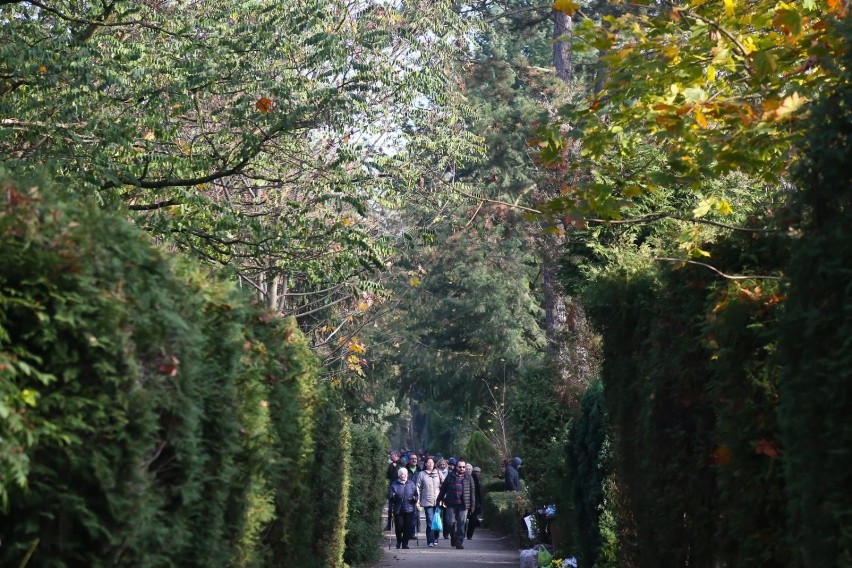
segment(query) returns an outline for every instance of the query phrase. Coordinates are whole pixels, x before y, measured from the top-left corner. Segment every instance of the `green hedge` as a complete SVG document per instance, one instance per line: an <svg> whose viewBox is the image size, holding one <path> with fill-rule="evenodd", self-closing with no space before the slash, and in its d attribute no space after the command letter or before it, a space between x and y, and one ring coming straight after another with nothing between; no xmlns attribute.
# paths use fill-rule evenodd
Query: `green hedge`
<svg viewBox="0 0 852 568"><path fill-rule="evenodd" d="M776 417L778 371L774 360L778 313L784 303L780 283L772 280L727 282L699 267L687 266L676 271L657 267L638 272L614 274L597 282L589 294L590 313L602 331L605 351L602 376L611 429L614 475L607 483L614 497L603 510L615 514L619 561L622 566L713 566L720 562L732 566L778 566L791 560L784 542L782 466L776 461L779 435ZM783 235L734 235L708 247L716 267L728 273L778 269L786 259ZM573 481L585 487L599 486L601 479L593 469ZM586 496L579 495L575 503L582 510Z"/></svg>
<svg viewBox="0 0 852 568"><path fill-rule="evenodd" d="M797 213L802 217L802 236L795 244L788 272L790 283L789 301L782 328L781 354L785 365L781 381L779 418L783 435L783 455L786 476L790 541L797 559L805 566L852 567L852 422L852 348L852 313L850 269L852 265L852 181L849 168L852 161L852 70L852 52L846 49L836 68L842 70L838 87L824 94L823 101L812 109L810 132L802 145L802 159L795 173L802 189ZM841 25L846 46L852 38L852 27L847 18Z"/></svg>
<svg viewBox="0 0 852 568"><path fill-rule="evenodd" d="M376 561L381 557L381 544L383 536L381 514L386 500L387 484L384 476L387 465L385 452L388 445L387 439L381 433L355 423L352 427L352 440L351 449L354 475L350 476L349 505L349 513L346 528L346 543L344 559L348 564L361 564Z"/></svg>
<svg viewBox="0 0 852 568"><path fill-rule="evenodd" d="M563 511L564 506L560 506L557 510L561 516L573 516L577 533L578 561L582 566L589 566L594 564L604 543L601 533L601 517L606 508L605 497L606 481L611 472L609 441L609 422L604 398L603 383L599 380L595 380L581 399L581 415L571 432L568 450L568 476L572 482L571 506L567 511ZM570 531L572 527L571 523L559 522L563 531Z"/></svg>
<svg viewBox="0 0 852 568"><path fill-rule="evenodd" d="M341 566L346 509L346 469L337 470L328 483L317 473L327 451L348 456L348 425L318 384L315 358L295 324L271 314L216 275L154 249L137 229L89 204L66 202L21 189L44 184L3 181L0 196L0 415L1 565L18 565L31 549L30 566L269 566L291 559L301 566ZM333 499L318 500L317 493L328 493Z"/></svg>
<svg viewBox="0 0 852 568"><path fill-rule="evenodd" d="M483 526L504 535L511 536L515 544L519 548L531 545L523 518L532 512L532 506L526 498L524 492L489 491L483 498L483 506L482 510Z"/></svg>

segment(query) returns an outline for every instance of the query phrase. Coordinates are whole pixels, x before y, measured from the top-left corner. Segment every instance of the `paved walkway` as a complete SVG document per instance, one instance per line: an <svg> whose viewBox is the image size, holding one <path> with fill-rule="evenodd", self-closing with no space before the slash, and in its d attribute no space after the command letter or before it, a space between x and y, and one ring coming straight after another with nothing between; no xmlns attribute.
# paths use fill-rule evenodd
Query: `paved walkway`
<svg viewBox="0 0 852 568"><path fill-rule="evenodd" d="M464 568L517 568L519 564L519 551L515 548L511 538L499 536L491 531L480 527L475 532L473 539L464 541L464 549L451 548L450 541L439 538L438 547L427 547L425 535L421 531L419 540L413 540L409 542L410 550L395 549L395 537L393 532L386 531L382 559L371 568L402 568L403 563L407 568L434 568L438 566L457 565L462 562Z"/></svg>

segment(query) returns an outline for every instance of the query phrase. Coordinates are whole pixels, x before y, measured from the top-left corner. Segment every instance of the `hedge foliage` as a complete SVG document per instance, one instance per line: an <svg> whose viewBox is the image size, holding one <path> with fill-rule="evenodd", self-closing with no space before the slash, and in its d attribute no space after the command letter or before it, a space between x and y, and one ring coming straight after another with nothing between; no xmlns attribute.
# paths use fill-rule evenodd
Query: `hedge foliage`
<svg viewBox="0 0 852 568"><path fill-rule="evenodd" d="M351 467L348 514L346 529L346 543L344 559L348 564L366 563L380 559L380 547L383 536L381 525L381 512L386 500L387 486L385 476L387 464L385 453L388 443L387 439L378 431L356 424L352 426L352 453L354 461Z"/></svg>
<svg viewBox="0 0 852 568"><path fill-rule="evenodd" d="M594 432L575 430L576 439L587 437L570 469L576 489L575 505L584 530L593 525L594 501L601 499L604 524L615 522L620 566L648 567L667 566L779 566L789 561L789 551L783 544L784 481L778 459L779 434L777 422L777 319L783 303L781 283L773 280L723 281L699 267L687 266L676 271L654 267L643 271L621 272L600 280L588 294L590 313L604 336L603 393L610 426L613 474L591 467L591 458L601 446L605 429ZM713 263L727 273L748 272L754 265L775 269L787 261L782 236L770 234L760 237L735 235L712 246ZM580 560L584 566L592 566L599 535L580 533ZM586 408L578 425L603 410L597 406Z"/></svg>
<svg viewBox="0 0 852 568"><path fill-rule="evenodd" d="M520 548L527 547L530 543L523 517L531 513L532 509L531 503L526 499L524 491L514 492L489 490L484 492L482 513L483 525L487 528L504 535L511 536L516 546Z"/></svg>
<svg viewBox="0 0 852 568"><path fill-rule="evenodd" d="M0 206L0 485L2 492L0 565L18 565L30 549L34 551L28 566L343 566L351 452L350 425L318 378L316 360L294 321L282 319L252 302L224 278L152 247L142 232L91 204L54 199L50 191L27 189L46 184L1 180ZM371 518L378 518L381 504L372 503Z"/></svg>
<svg viewBox="0 0 852 568"><path fill-rule="evenodd" d="M601 516L605 507L605 496L606 480L610 473L609 425L601 380L595 380L581 399L581 414L571 431L568 449L568 469L573 491L570 501L572 507L568 509L557 503L559 515L570 516L572 510L577 531L578 561L588 566L596 560L603 545L601 530ZM566 531L572 526L567 523L560 523Z"/></svg>
<svg viewBox="0 0 852 568"><path fill-rule="evenodd" d="M802 157L796 172L802 190L798 210L804 220L801 226L802 236L795 244L789 269L790 293L783 325L781 351L784 367L781 381L779 419L783 436L784 465L787 482L787 520L793 552L798 562L809 568L821 566L852 567L852 423L852 348L852 313L850 267L852 263L852 175L849 170L852 159L852 54L847 48L840 64L844 79L835 91L826 93L812 111L810 132L802 145ZM852 38L852 26L846 18L844 26L846 46Z"/></svg>
<svg viewBox="0 0 852 568"><path fill-rule="evenodd" d="M603 400L610 425L607 433L601 405L585 406L572 432L570 475L575 488L580 566L662 567L852 567L852 422L850 338L852 334L849 271L852 261L852 173L852 88L848 79L814 105L809 116L812 125L794 173L800 189L792 205L773 203L773 212L789 230L774 232L734 232L706 246L714 267L727 274L785 273L787 278L725 279L693 264L673 270L652 264L608 271L585 291L590 313L604 338ZM592 467L605 439L611 440L612 473ZM839 68L849 77L852 55L847 51Z"/></svg>

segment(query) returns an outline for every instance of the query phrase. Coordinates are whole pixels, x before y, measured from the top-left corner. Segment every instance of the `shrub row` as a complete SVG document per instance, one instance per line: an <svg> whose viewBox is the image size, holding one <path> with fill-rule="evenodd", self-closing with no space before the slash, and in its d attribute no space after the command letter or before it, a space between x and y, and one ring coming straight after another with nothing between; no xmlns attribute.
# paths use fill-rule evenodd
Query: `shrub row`
<svg viewBox="0 0 852 568"><path fill-rule="evenodd" d="M852 261L852 178L847 167L852 157L852 87L847 79L812 109L813 128L803 145L797 173L801 190L796 204L784 214L800 221L801 236L791 240L787 234L733 234L710 247L714 266L724 273L787 272L789 280L723 280L696 266L615 273L597 282L586 294L591 314L604 337L603 403L586 406L572 433L570 468L581 566L613 565L644 568L667 566L795 567L852 566L852 445L849 338L852 331L849 272ZM611 461L594 468L602 442L611 442ZM845 72L849 74L851 54L846 53Z"/></svg>
<svg viewBox="0 0 852 568"><path fill-rule="evenodd" d="M343 566L351 452L374 451L363 431L353 449L350 427L334 398L318 379L316 361L294 321L281 319L248 299L227 280L151 246L144 235L124 221L89 204L63 202L27 189L33 185L0 180L0 417L0 540L0 565L17 565L29 557L29 566ZM370 501L371 515L378 519L381 505ZM380 476L384 466L372 464L369 469Z"/></svg>

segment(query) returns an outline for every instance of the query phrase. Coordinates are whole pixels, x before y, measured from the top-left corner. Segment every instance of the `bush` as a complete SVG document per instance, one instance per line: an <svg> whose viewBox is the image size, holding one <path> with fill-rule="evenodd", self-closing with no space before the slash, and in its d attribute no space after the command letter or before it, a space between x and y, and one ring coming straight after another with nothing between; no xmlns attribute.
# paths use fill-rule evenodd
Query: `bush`
<svg viewBox="0 0 852 568"><path fill-rule="evenodd" d="M497 450L491 442L485 435L478 431L474 431L470 436L465 449L464 455L469 463L482 469L481 475L491 475L499 471L500 459Z"/></svg>
<svg viewBox="0 0 852 568"><path fill-rule="evenodd" d="M606 481L610 471L610 461L608 437L609 426L604 397L602 382L598 380L592 383L581 401L581 415L571 432L568 458L569 476L573 483L572 506L576 522L578 552L578 561L583 566L593 566L603 543L601 533L601 516L605 509L604 493L606 488Z"/></svg>
<svg viewBox="0 0 852 568"><path fill-rule="evenodd" d="M384 476L387 465L385 450L388 444L386 438L379 432L356 424L352 426L352 447L351 451L355 474L350 477L349 512L346 529L346 545L343 559L350 564L366 563L378 560L381 555L380 545L383 537L380 521L382 510L386 500L387 484Z"/></svg>
<svg viewBox="0 0 852 568"><path fill-rule="evenodd" d="M781 449L787 483L789 541L806 566L852 567L852 497L852 424L849 419L852 414L852 350L848 349L852 325L849 268L852 264L852 222L852 180L849 167L852 151L850 128L852 121L852 52L844 48L842 61L832 62L842 73L837 87L826 92L823 100L812 108L809 131L802 147L803 157L795 173L802 189L798 212L803 219L801 239L797 239L788 271L790 282L789 302L783 322L780 354L786 366L781 377L779 419L783 435ZM847 19L840 20L843 33L841 45L847 45L852 36L852 26Z"/></svg>
<svg viewBox="0 0 852 568"><path fill-rule="evenodd" d="M293 321L277 318L214 274L181 260L167 258L133 227L87 203L64 203L45 194L22 194L18 188L32 185L5 182L0 197L0 413L7 417L0 425L0 486L2 494L0 565L17 565L32 548L31 566L263 566L285 557L301 565L340 565L345 507L345 471L335 478L338 507L319 519L313 518L316 446L346 448L345 426L334 405L318 397L315 357ZM324 434L332 436L336 445L315 435L318 417ZM329 557L317 560L315 550L328 551Z"/></svg>
<svg viewBox="0 0 852 568"><path fill-rule="evenodd" d="M530 541L527 535L526 525L522 519L532 511L531 505L522 492L491 491L483 496L483 507L482 514L484 526L504 535L511 536L516 546L520 548L530 545Z"/></svg>

